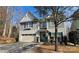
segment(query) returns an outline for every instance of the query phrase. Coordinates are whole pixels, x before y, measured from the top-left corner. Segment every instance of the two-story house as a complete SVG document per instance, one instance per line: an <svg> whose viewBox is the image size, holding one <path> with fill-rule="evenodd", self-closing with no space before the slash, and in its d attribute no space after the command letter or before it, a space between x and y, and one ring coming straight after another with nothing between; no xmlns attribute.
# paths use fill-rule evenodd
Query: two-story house
<svg viewBox="0 0 79 59"><path fill-rule="evenodd" d="M55 28L54 27L54 23L52 22L40 22L42 23L37 22L33 22L33 19L37 19L36 18L32 13L28 12L27 12L25 16L24 16L20 22L19 31L19 41L24 42L42 42L47 41L45 42L50 41L50 37L53 37L54 39ZM58 36L61 36L61 34L66 35L67 34L66 27L64 23L61 23L58 28Z"/></svg>

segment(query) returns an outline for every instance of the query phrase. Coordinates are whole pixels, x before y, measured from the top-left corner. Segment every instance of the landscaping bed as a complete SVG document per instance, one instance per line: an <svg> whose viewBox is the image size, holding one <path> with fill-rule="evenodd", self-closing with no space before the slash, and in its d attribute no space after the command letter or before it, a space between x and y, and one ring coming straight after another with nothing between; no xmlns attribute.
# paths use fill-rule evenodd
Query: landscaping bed
<svg viewBox="0 0 79 59"><path fill-rule="evenodd" d="M55 51L55 45L40 45L40 47L35 48L36 51L40 53L79 53L79 46L68 46L62 45L58 45L58 51Z"/></svg>
<svg viewBox="0 0 79 59"><path fill-rule="evenodd" d="M0 37L0 44L4 44L15 43L16 42L15 38L11 38L5 37Z"/></svg>

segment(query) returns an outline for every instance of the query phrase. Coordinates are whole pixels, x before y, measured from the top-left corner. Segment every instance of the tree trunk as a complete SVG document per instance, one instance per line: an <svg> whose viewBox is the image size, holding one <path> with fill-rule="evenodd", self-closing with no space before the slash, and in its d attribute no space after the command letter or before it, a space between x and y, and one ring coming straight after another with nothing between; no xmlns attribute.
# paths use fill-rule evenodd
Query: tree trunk
<svg viewBox="0 0 79 59"><path fill-rule="evenodd" d="M13 9L14 11L13 7L9 8L12 9L8 12L8 16L9 20L8 18L9 22L9 26L10 24L9 29L8 37L11 37L12 28L12 24L13 12L14 12Z"/></svg>
<svg viewBox="0 0 79 59"><path fill-rule="evenodd" d="M11 23L10 22L9 32L8 37L11 37L12 27Z"/></svg>
<svg viewBox="0 0 79 59"><path fill-rule="evenodd" d="M57 22L55 21L54 25L55 23L55 51L58 51L58 44L57 33Z"/></svg>
<svg viewBox="0 0 79 59"><path fill-rule="evenodd" d="M6 28L7 24L5 22L4 26L3 35L4 38L6 34Z"/></svg>
<svg viewBox="0 0 79 59"><path fill-rule="evenodd" d="M7 20L8 10L8 6L7 8L6 11L7 9L6 15L4 27L3 33L3 37L7 36L6 35L6 32L7 28L6 30L7 24Z"/></svg>

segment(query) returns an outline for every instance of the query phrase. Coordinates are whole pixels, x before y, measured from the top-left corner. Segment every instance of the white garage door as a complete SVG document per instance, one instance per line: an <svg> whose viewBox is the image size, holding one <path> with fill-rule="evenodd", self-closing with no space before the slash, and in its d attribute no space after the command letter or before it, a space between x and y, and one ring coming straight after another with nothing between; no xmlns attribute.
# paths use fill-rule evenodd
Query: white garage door
<svg viewBox="0 0 79 59"><path fill-rule="evenodd" d="M30 36L26 35L28 36L22 36L22 39L19 41L24 42L33 42L34 40L34 36Z"/></svg>

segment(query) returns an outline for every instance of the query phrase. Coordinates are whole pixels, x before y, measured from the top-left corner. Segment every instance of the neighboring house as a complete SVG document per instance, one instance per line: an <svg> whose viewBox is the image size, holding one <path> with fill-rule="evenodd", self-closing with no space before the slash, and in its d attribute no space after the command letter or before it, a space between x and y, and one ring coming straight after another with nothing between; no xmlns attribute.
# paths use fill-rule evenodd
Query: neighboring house
<svg viewBox="0 0 79 59"><path fill-rule="evenodd" d="M79 9L73 16L71 27L71 31L77 31L78 30L79 32Z"/></svg>
<svg viewBox="0 0 79 59"><path fill-rule="evenodd" d="M75 37L75 38L79 39L79 19L76 19L72 21L72 24L71 24L71 29L70 29L70 32L72 32L73 33L73 37ZM75 34L75 33L77 33ZM71 36L71 35L70 35ZM75 35L76 35L76 36ZM72 37L71 38L72 38ZM79 42L79 41L78 41Z"/></svg>
<svg viewBox="0 0 79 59"><path fill-rule="evenodd" d="M74 31L79 30L79 19L77 20L73 20L71 26L71 31Z"/></svg>
<svg viewBox="0 0 79 59"><path fill-rule="evenodd" d="M35 19L37 18L32 14L29 12L28 13L27 11L26 16L25 15L21 21L20 20L20 24L19 28L20 26L19 31L19 41L24 42L43 42L47 41L45 42L50 41L51 37L54 38L54 31L55 33L54 23L52 22L43 22L39 23L37 22L33 22L34 18ZM64 23L63 23L59 25L58 30L58 36L65 35L67 34L66 27Z"/></svg>

